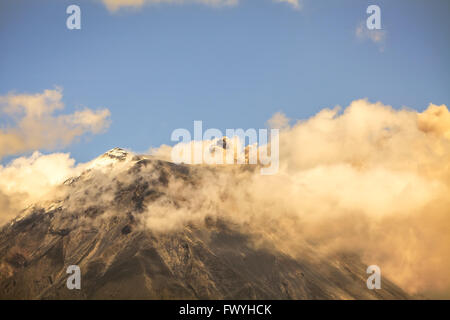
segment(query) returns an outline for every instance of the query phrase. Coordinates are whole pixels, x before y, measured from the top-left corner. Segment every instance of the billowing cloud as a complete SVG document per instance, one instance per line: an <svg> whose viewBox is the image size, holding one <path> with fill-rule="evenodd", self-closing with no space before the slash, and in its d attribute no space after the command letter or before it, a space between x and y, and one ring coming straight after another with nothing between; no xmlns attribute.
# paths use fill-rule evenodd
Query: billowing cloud
<svg viewBox="0 0 450 320"><path fill-rule="evenodd" d="M64 105L62 101L62 90L58 88L54 90L45 90L44 92L35 94L8 94L4 96L0 96L0 112L5 123L1 123L0 132L0 159L5 156L41 149L45 149L50 150L59 147L67 146L77 138L87 133L97 134L103 132L109 125L110 111L106 109L92 110L88 108L69 114L54 115L55 111L60 111L64 109Z"/></svg>
<svg viewBox="0 0 450 320"><path fill-rule="evenodd" d="M129 163L134 161L132 155L109 171L100 168L111 163L110 157L102 157L90 164L76 166L68 156L59 154L44 156L37 154L30 158L21 158L0 169L0 200L12 212L22 206L41 199L48 200L51 194L60 198L53 187L83 169L90 168L89 174L71 187L69 196L65 203L70 213L87 211L82 206L101 205L108 209L106 214L111 215L117 206L117 188L136 187L136 183L151 186L152 191L143 203L143 212L137 216L142 228L149 228L155 232L170 232L191 224L202 224L207 219L225 219L254 236L255 245L275 246L291 256L300 256L309 248L325 257L343 252L357 254L367 263L379 265L383 275L393 280L408 292L447 298L450 294L450 157L450 112L445 105L431 105L423 112L406 109L397 110L378 102L372 103L366 100L356 100L344 109L339 108L325 109L308 119L301 120L289 127L286 117L278 113L270 122L284 127L280 132L280 168L276 174L265 176L248 166L225 165L221 166L197 165L181 170L178 176L169 170L162 170L157 161L141 163L138 170L130 170ZM165 146L153 151L154 156L170 158L172 146ZM154 181L166 181L159 184Z"/></svg>
<svg viewBox="0 0 450 320"><path fill-rule="evenodd" d="M145 5L158 4L200 4L214 7L233 6L239 4L240 0L102 0L102 1L108 9L109 11L114 12L122 8L139 8ZM289 4L296 9L301 9L300 5L299 0L272 0L278 2L285 2Z"/></svg>
<svg viewBox="0 0 450 320"><path fill-rule="evenodd" d="M35 203L42 203L57 196L58 192L56 186L59 186L69 177L79 174L84 167L75 165L75 160L70 158L69 154L59 153L44 155L36 151L32 156L17 158L5 166L0 165L0 225L18 215L22 210Z"/></svg>
<svg viewBox="0 0 450 320"><path fill-rule="evenodd" d="M440 135L444 136L448 139L450 139L450 113L446 106L442 105L438 106L433 104L430 104L427 110L419 115L418 120L418 124L419 128L425 132L430 132L440 136Z"/></svg>
<svg viewBox="0 0 450 320"><path fill-rule="evenodd" d="M300 121L280 132L280 170L276 175L261 176L258 170L241 172L226 166L219 172L204 171L197 188L187 188L178 182L173 182L170 189L173 199L186 199L186 205L168 206L166 202L150 203L144 223L150 228L165 231L179 227L190 221L200 222L206 217L216 216L233 221L244 228L261 234L263 239L293 255L302 255L302 246L311 245L325 256L344 251L358 254L369 264L379 265L383 273L409 292L448 296L450 292L450 276L446 270L450 270L450 162L449 111L445 105L437 106L432 104L422 113L407 109L396 110L389 106L364 100L356 100L343 110L339 108L325 109L309 119ZM285 117L277 113L268 123L286 125ZM170 147L164 146L159 150L161 155L170 153Z"/></svg>

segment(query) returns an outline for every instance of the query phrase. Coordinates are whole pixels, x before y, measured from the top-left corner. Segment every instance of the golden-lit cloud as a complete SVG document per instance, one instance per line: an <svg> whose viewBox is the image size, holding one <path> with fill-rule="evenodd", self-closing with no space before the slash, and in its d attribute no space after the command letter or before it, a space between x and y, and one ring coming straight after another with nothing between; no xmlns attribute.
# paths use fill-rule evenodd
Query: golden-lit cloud
<svg viewBox="0 0 450 320"><path fill-rule="evenodd" d="M443 136L450 140L450 113L446 106L442 105L438 106L433 104L430 104L427 110L419 115L418 121L418 125L421 130L425 132L430 132L435 134L439 136Z"/></svg>
<svg viewBox="0 0 450 320"><path fill-rule="evenodd" d="M205 224L205 218L229 221L246 233L252 235L255 245L275 247L292 256L300 256L308 249L326 258L342 252L357 254L367 263L379 265L383 275L397 283L406 291L433 297L450 297L450 163L449 110L445 105L437 106L432 104L423 112L407 109L397 110L380 102L372 103L366 100L356 100L345 108L324 109L309 119L299 120L290 127L286 117L279 112L268 122L280 127L280 169L275 175L261 175L255 167L226 165L221 166L193 165L187 177L180 178L166 170L163 185L151 184L155 192L162 195L146 202L144 210L138 217L142 228L167 233L191 224ZM106 214L111 215L117 206L115 186L126 186L147 179L158 181L161 168L157 162L150 162L136 171L128 169L133 157L109 169L111 159L102 157L89 164L75 165L68 155L59 154L45 156L37 154L30 158L20 158L0 169L0 203L10 211L4 220L25 205L54 197L61 198L56 192L55 186L86 168L90 168L89 174L72 187L64 203L69 212L85 212L87 206L103 204L108 209ZM164 146L151 152L154 156L169 159L173 147ZM209 147L208 142L200 142Z"/></svg>
<svg viewBox="0 0 450 320"><path fill-rule="evenodd" d="M287 128L289 125L289 120L284 113L280 112L278 112L274 114L271 119L269 119L267 123L271 129L272 128L284 129Z"/></svg>
<svg viewBox="0 0 450 320"><path fill-rule="evenodd" d="M450 290L450 219L450 127L448 107L431 105L422 113L407 109L396 110L389 106L364 100L355 100L346 108L325 109L309 119L300 121L280 132L280 171L273 176L261 176L258 171L240 171L226 166L217 172L204 171L198 188L187 188L178 182L171 184L171 196L176 199L187 199L185 205L169 206L163 202L150 204L144 223L150 228L166 232L192 221L200 222L207 216L220 217L231 220L244 227L246 231L258 233L263 239L293 255L301 255L303 247L310 245L318 252L328 256L343 251L359 254L369 264L379 265L383 273L410 293L450 296ZM285 126L288 121L278 113L268 122ZM165 146L158 152L162 155L170 154L170 147Z"/></svg>
<svg viewBox="0 0 450 320"><path fill-rule="evenodd" d="M55 148L67 146L77 138L87 133L97 134L102 132L109 126L110 111L106 109L92 110L88 108L69 114L54 115L56 111L60 111L64 109L64 105L62 101L62 90L58 88L54 90L45 90L41 93L33 94L8 94L4 96L0 96L0 113L2 121L0 129L0 159L5 156L42 149L50 150Z"/></svg>
<svg viewBox="0 0 450 320"><path fill-rule="evenodd" d="M79 174L84 167L75 165L75 160L70 158L69 154L59 153L44 155L38 152L34 152L32 156L15 158L12 162L5 166L0 165L0 225L15 217L25 208L36 203L41 203L54 198L58 193L57 187L61 185L67 178Z"/></svg>

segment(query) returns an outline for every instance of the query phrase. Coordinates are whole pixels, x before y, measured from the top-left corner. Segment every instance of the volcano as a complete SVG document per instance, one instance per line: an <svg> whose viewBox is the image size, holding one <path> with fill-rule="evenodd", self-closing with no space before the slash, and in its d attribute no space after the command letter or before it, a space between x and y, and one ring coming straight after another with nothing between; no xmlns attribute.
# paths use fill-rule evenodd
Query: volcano
<svg viewBox="0 0 450 320"><path fill-rule="evenodd" d="M208 171L208 179L214 180L218 172L226 169L176 164L149 156L136 155L116 147L92 161L80 175L70 178L58 187L54 200L35 204L24 210L22 215L0 228L0 299L409 299L409 295L384 276L380 290L369 290L366 285L368 264L363 262L358 255L345 252L324 256L315 251L314 244L300 246L298 255L294 256L270 242L270 236L252 228L251 224L243 225L228 219L226 214L218 215L215 211L228 210L230 206L210 207L211 215L195 216L196 208L188 198L173 191L173 184L180 190L201 190L203 182L202 173ZM81 289L69 290L65 284L69 275L65 272L70 265L78 265L81 271ZM165 228L164 216L176 211L182 218L174 227ZM155 214L161 223L158 229L146 223ZM222 202L233 201L224 194L220 196ZM243 166L232 170L253 170ZM196 218L182 217L188 212ZM154 211L164 206L165 211Z"/></svg>

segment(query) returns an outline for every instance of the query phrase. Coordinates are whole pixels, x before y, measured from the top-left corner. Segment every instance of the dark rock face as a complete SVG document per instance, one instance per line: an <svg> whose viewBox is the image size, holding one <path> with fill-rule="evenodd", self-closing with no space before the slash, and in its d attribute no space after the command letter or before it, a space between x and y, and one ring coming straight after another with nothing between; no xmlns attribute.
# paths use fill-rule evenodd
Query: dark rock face
<svg viewBox="0 0 450 320"><path fill-rule="evenodd" d="M218 219L207 219L201 226L190 224L176 231L157 233L141 225L139 219L147 204L167 196L166 192L169 176L185 183L187 188L196 182L190 177L190 168L161 161L135 157L126 172L132 178L100 185L96 184L86 190L82 189L90 178L73 179L64 187L71 188L68 196L49 208L43 209L33 208L27 215L0 229L0 299L343 299L403 299L409 297L402 290L383 277L382 290L368 290L366 286L366 266L355 255L337 255L331 260L317 262L312 251L305 252L302 258L293 258L276 249L255 246L250 235L229 222ZM81 270L81 290L69 290L66 286L67 275L66 270L69 265L78 265ZM112 199L89 203L85 196L94 194L98 199L108 188L112 188ZM68 204L75 200L81 204L76 211ZM114 153L115 158L123 153L119 150Z"/></svg>

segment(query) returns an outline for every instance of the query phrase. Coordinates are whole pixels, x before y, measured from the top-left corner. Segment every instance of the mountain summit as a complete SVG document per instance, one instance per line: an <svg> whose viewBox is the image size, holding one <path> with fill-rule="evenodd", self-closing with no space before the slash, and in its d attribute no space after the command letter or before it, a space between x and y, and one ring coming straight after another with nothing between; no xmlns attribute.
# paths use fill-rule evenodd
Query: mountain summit
<svg viewBox="0 0 450 320"><path fill-rule="evenodd" d="M381 290L369 290L366 285L366 266L357 255L342 253L324 256L316 252L313 245L299 246L299 255L293 255L269 240L266 230L258 230L258 225L229 218L230 205L245 206L230 197L226 177L233 173L228 169L181 165L177 165L148 156L135 155L120 148L114 148L93 161L81 175L70 179L60 186L51 205L36 204L25 211L23 217L0 228L0 299L271 299L408 299L407 294L384 277ZM69 265L78 265L81 271L81 289L69 290L66 286L68 275L66 271ZM221 186L217 191L205 186L207 183Z"/></svg>

